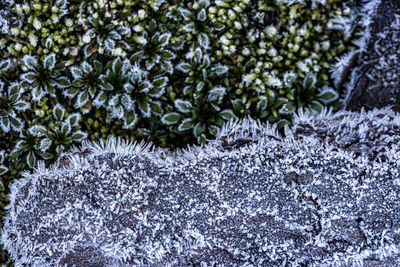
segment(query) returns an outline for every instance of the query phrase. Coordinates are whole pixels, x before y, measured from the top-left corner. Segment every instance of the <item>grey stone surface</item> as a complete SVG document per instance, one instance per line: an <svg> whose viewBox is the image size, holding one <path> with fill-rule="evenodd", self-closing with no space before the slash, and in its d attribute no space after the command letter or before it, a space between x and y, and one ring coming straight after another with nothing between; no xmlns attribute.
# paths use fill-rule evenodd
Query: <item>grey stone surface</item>
<svg viewBox="0 0 400 267"><path fill-rule="evenodd" d="M44 266L190 266L324 266L399 266L400 212L400 160L397 143L393 143L380 157L370 157L371 152L386 144L391 137L399 138L400 116L387 109L360 113L342 112L335 115L325 114L312 119L305 115L298 116L293 129L284 140L265 125L249 120L227 125L218 138L205 147L192 147L188 150L169 155L166 151L110 140L107 145L86 144L80 149L72 152L50 169L40 168L11 185L10 206L1 240L18 265L29 264ZM357 143L368 140L369 148L355 155ZM332 132L336 132L338 139L332 140ZM348 146L347 135L355 147ZM387 134L387 128L394 130Z"/></svg>
<svg viewBox="0 0 400 267"><path fill-rule="evenodd" d="M352 71L354 72L350 86L351 93L348 99L346 109L351 110L359 110L363 107L370 109L375 107L380 108L391 105L394 110L400 111L400 28L400 2L397 0L383 0L376 10L372 18L373 22L371 25L371 36L365 50L359 56L358 61Z"/></svg>

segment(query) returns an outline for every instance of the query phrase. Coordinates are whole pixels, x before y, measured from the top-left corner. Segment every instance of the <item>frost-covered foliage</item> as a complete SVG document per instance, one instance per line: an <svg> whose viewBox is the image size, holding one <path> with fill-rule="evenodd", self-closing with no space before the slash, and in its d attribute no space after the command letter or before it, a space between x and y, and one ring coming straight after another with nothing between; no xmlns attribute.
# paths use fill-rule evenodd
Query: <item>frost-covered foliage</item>
<svg viewBox="0 0 400 267"><path fill-rule="evenodd" d="M176 266L221 264L225 266L326 266L343 264L357 266L372 264L380 266L398 266L400 262L400 200L400 170L399 143L400 115L386 109L360 113L342 112L335 115L325 112L317 118L311 118L307 113L296 117L294 130L288 130L286 139L279 138L275 128L250 119L228 123L214 142L202 147L191 147L186 150L174 153L141 144L133 144L110 138L106 144L88 143L66 155L49 170L40 165L33 173L26 173L11 186L9 210L1 240L17 264L39 264L43 266L70 266L74 264L81 266Z"/></svg>
<svg viewBox="0 0 400 267"><path fill-rule="evenodd" d="M115 0L109 1L23 0L10 3L9 10L18 22L4 26L0 38L3 54L0 54L0 67L2 71L15 73L13 79L21 83L30 101L38 103L45 97L49 97L50 101L65 105L80 112L87 118L98 110L104 111L108 122L122 125L116 135L136 132L148 139L166 146L173 146L177 139L182 147L187 143L204 143L207 139L214 138L224 123L231 118L250 116L276 123L279 129L290 122L293 113L300 107L319 112L324 104L339 109L342 99L333 88L333 78L329 74L329 66L335 62L335 58L358 49L351 41L358 39L361 28L355 21L359 13L351 9L346 1L251 1L247 0L221 1L200 0L196 1L135 1ZM314 77L313 88L298 89L308 77ZM187 101L191 104L182 110L182 101Z"/></svg>

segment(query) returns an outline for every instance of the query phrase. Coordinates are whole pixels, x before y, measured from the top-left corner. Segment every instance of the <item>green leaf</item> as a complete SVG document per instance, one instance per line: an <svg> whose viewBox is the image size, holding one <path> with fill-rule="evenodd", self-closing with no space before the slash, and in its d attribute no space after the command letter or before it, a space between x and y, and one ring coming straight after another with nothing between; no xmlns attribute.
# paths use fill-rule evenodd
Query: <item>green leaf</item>
<svg viewBox="0 0 400 267"><path fill-rule="evenodd" d="M213 70L217 76L218 75L219 76L224 74L228 72L229 68L228 67L224 65L218 64L218 65L212 68L212 72Z"/></svg>
<svg viewBox="0 0 400 267"><path fill-rule="evenodd" d="M304 79L303 83L303 87L306 89L310 89L314 87L316 83L316 77L313 73L309 72L311 73L308 73Z"/></svg>
<svg viewBox="0 0 400 267"><path fill-rule="evenodd" d="M178 127L178 131L185 131L190 129L193 128L194 124L194 122L191 118L187 118L182 121Z"/></svg>
<svg viewBox="0 0 400 267"><path fill-rule="evenodd" d="M85 91L87 90L83 91L78 95L77 100L75 104L76 107L79 108L83 107L89 100L89 96L87 91Z"/></svg>
<svg viewBox="0 0 400 267"><path fill-rule="evenodd" d="M18 131L17 132L21 130L22 129L23 123L21 119L17 118L11 117L11 125L14 131Z"/></svg>
<svg viewBox="0 0 400 267"><path fill-rule="evenodd" d="M133 127L137 120L137 117L134 111L130 111L126 116L125 120L125 124L124 128L128 128L126 129Z"/></svg>
<svg viewBox="0 0 400 267"><path fill-rule="evenodd" d="M189 83L189 84L193 83L195 79L194 76L190 76L185 79L185 83Z"/></svg>
<svg viewBox="0 0 400 267"><path fill-rule="evenodd" d="M53 115L56 120L61 121L63 118L65 113L65 109L60 105L58 104L54 106L53 111Z"/></svg>
<svg viewBox="0 0 400 267"><path fill-rule="evenodd" d="M319 100L325 104L328 104L338 99L339 98L339 94L333 89L327 86L325 86L321 92L317 95L318 99Z"/></svg>
<svg viewBox="0 0 400 267"><path fill-rule="evenodd" d="M192 107L192 103L189 101L180 99L176 99L174 102L174 104L176 108L179 112L185 113L189 113L191 111Z"/></svg>
<svg viewBox="0 0 400 267"><path fill-rule="evenodd" d="M133 64L140 61L143 57L144 59L145 53L143 50L139 50L141 51L138 51L133 54L132 55L130 58L131 63Z"/></svg>
<svg viewBox="0 0 400 267"><path fill-rule="evenodd" d="M236 117L234 113L231 109L225 109L220 112L219 111L219 116L223 119L225 120L229 120L233 118L237 118Z"/></svg>
<svg viewBox="0 0 400 267"><path fill-rule="evenodd" d="M179 120L180 120L181 116L179 113L173 112L171 113L165 114L161 119L162 123L168 125L176 124Z"/></svg>
<svg viewBox="0 0 400 267"><path fill-rule="evenodd" d="M154 87L161 87L161 88L165 87L168 81L168 77L164 76L162 77L156 78L153 83Z"/></svg>
<svg viewBox="0 0 400 267"><path fill-rule="evenodd" d="M154 87L148 92L147 96L148 95L154 98L159 98L164 93L165 89L160 87Z"/></svg>
<svg viewBox="0 0 400 267"><path fill-rule="evenodd" d="M95 99L93 103L94 105L98 107L102 106L105 102L107 100L108 96L105 92L100 92Z"/></svg>
<svg viewBox="0 0 400 267"><path fill-rule="evenodd" d="M97 73L101 73L103 70L103 66L101 62L97 60L94 60L93 63L95 70Z"/></svg>
<svg viewBox="0 0 400 267"><path fill-rule="evenodd" d="M220 87L215 87L210 90L208 94L208 101L212 102L214 101L218 101L216 102L221 103L224 96L226 92L226 88L219 86Z"/></svg>
<svg viewBox="0 0 400 267"><path fill-rule="evenodd" d="M63 88L70 86L70 85L69 81L67 77L64 76L62 77L57 78L57 81L58 87Z"/></svg>
<svg viewBox="0 0 400 267"><path fill-rule="evenodd" d="M36 137L39 137L46 136L47 132L47 130L44 126L40 125L35 125L31 126L28 130L28 132L32 135Z"/></svg>
<svg viewBox="0 0 400 267"><path fill-rule="evenodd" d="M118 58L116 58L113 62L112 67L112 71L115 73L120 73L122 66L121 60Z"/></svg>
<svg viewBox="0 0 400 267"><path fill-rule="evenodd" d="M76 79L78 80L74 80L72 83L72 86L75 87L82 87L84 83L83 82L82 80Z"/></svg>
<svg viewBox="0 0 400 267"><path fill-rule="evenodd" d="M32 72L27 72L29 73L25 73L21 76L22 82L26 81L27 83L32 84L36 79L36 74Z"/></svg>
<svg viewBox="0 0 400 267"><path fill-rule="evenodd" d="M183 62L179 63L176 67L176 69L185 73L187 73L191 70L191 66L190 64L185 62Z"/></svg>
<svg viewBox="0 0 400 267"><path fill-rule="evenodd" d="M201 92L205 85L206 84L202 81L198 83L196 87L196 91Z"/></svg>
<svg viewBox="0 0 400 267"><path fill-rule="evenodd" d="M219 127L215 125L210 125L208 128L209 133L214 136L216 136L220 130L220 127Z"/></svg>
<svg viewBox="0 0 400 267"><path fill-rule="evenodd" d="M193 131L193 133L195 137L199 137L201 134L205 132L205 124L199 122L194 126Z"/></svg>
<svg viewBox="0 0 400 267"><path fill-rule="evenodd" d="M204 22L207 18L207 14L205 8L202 8L198 14L197 16L197 20L200 20L198 21Z"/></svg>
<svg viewBox="0 0 400 267"><path fill-rule="evenodd" d="M63 91L63 95L69 98L72 98L77 94L78 90L77 88L71 88Z"/></svg>
<svg viewBox="0 0 400 267"><path fill-rule="evenodd" d="M70 134L72 126L71 128L71 126L69 122L70 121L65 121L67 122L63 122L61 126L61 131L64 136L66 136Z"/></svg>
<svg viewBox="0 0 400 267"><path fill-rule="evenodd" d="M10 65L11 60L9 59L4 60L0 61L0 69L4 71L5 71L7 70L9 65Z"/></svg>
<svg viewBox="0 0 400 267"><path fill-rule="evenodd" d="M202 32L197 36L197 37L199 45L205 49L208 49L209 48L210 40L207 34Z"/></svg>
<svg viewBox="0 0 400 267"><path fill-rule="evenodd" d="M174 73L173 72L173 66L171 62L169 61L163 61L162 60L161 65L162 70L170 74Z"/></svg>
<svg viewBox="0 0 400 267"><path fill-rule="evenodd" d="M288 102L288 99L287 98L279 97L275 100L275 101L273 105L274 108L280 107L281 105Z"/></svg>
<svg viewBox="0 0 400 267"><path fill-rule="evenodd" d="M44 152L46 153L40 153L40 155L43 159L48 160L53 158L54 156L53 154L49 152Z"/></svg>
<svg viewBox="0 0 400 267"><path fill-rule="evenodd" d="M114 89L113 85L108 82L103 83L99 84L99 87L103 90L108 91L112 91Z"/></svg>
<svg viewBox="0 0 400 267"><path fill-rule="evenodd" d="M217 21L217 23L216 21L213 25L215 30L218 31L223 31L221 30L225 29L225 25L222 23Z"/></svg>
<svg viewBox="0 0 400 267"><path fill-rule="evenodd" d="M163 50L161 53L161 57L166 60L171 60L175 58L175 54L171 51L169 50Z"/></svg>
<svg viewBox="0 0 400 267"><path fill-rule="evenodd" d="M0 175L2 175L8 171L8 168L6 166L2 165L0 165ZM3 191L4 189L4 185L0 182L0 191ZM1 188L2 186L3 188L2 190Z"/></svg>
<svg viewBox="0 0 400 267"><path fill-rule="evenodd" d="M169 33L165 33L161 35L160 34L159 40L158 38L159 46L163 47L167 45L171 36L171 34Z"/></svg>
<svg viewBox="0 0 400 267"><path fill-rule="evenodd" d="M151 111L150 104L148 102L144 101L138 103L139 109L142 113L144 117L150 117L151 113Z"/></svg>
<svg viewBox="0 0 400 267"><path fill-rule="evenodd" d="M163 111L162 107L161 102L157 101L152 101L154 102L150 102L151 111L155 114L158 115L162 115Z"/></svg>
<svg viewBox="0 0 400 267"><path fill-rule="evenodd" d="M83 140L86 139L87 135L87 134L79 130L77 131L76 131L72 134L71 139L72 137L73 141L78 142Z"/></svg>
<svg viewBox="0 0 400 267"><path fill-rule="evenodd" d="M10 121L8 117L5 117L1 118L1 123L0 125L2 130L7 133L8 132L10 131Z"/></svg>
<svg viewBox="0 0 400 267"><path fill-rule="evenodd" d="M294 103L290 101L291 102L284 103L280 109L279 108L279 113L282 114L288 115L292 114L295 110L295 105Z"/></svg>
<svg viewBox="0 0 400 267"><path fill-rule="evenodd" d="M54 69L56 62L56 54L54 53L52 53L46 56L45 57L43 61L43 65L45 69L50 70L50 71Z"/></svg>
<svg viewBox="0 0 400 267"><path fill-rule="evenodd" d="M195 28L195 24L192 22L189 23L183 26L182 30L186 31L187 32L192 32Z"/></svg>
<svg viewBox="0 0 400 267"><path fill-rule="evenodd" d="M27 156L26 159L26 161L29 167L32 168L35 166L36 162L36 157L33 151L30 151Z"/></svg>
<svg viewBox="0 0 400 267"><path fill-rule="evenodd" d="M258 111L262 111L266 110L266 109L268 105L268 98L265 96L259 96L259 98L257 102L257 105L256 106Z"/></svg>
<svg viewBox="0 0 400 267"><path fill-rule="evenodd" d="M181 15L184 19L185 20L191 20L192 14L190 10L183 8L179 8L179 11Z"/></svg>
<svg viewBox="0 0 400 267"><path fill-rule="evenodd" d="M311 109L312 112L315 113L320 113L322 111L323 107L323 106L320 102L316 101L312 101L309 105Z"/></svg>
<svg viewBox="0 0 400 267"><path fill-rule="evenodd" d="M72 113L74 114L70 114L67 118L67 119L72 127L74 127L78 125L81 119L81 115L78 113Z"/></svg>

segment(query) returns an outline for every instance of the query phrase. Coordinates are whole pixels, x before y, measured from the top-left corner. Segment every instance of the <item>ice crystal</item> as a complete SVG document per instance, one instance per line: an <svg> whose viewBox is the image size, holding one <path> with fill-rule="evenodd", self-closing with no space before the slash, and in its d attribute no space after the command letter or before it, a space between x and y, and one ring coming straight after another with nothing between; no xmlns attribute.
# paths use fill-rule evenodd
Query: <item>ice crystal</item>
<svg viewBox="0 0 400 267"><path fill-rule="evenodd" d="M400 221L397 215L400 210L400 202L396 196L400 193L400 174L399 139L400 115L387 109L359 113L343 112L333 115L325 111L316 118L303 113L296 117L293 130L288 130L285 140L277 135L274 128L253 120L232 121L223 127L215 140L202 147L193 147L175 152L153 148L149 145L127 143L113 138L104 143L84 143L82 147L64 155L50 170L40 165L33 173L26 173L11 186L10 203L1 240L18 265L33 264L44 266L79 265L114 266L186 266L190 264L236 266L275 266L287 264L295 266L375 263L382 266L397 266L399 262Z"/></svg>

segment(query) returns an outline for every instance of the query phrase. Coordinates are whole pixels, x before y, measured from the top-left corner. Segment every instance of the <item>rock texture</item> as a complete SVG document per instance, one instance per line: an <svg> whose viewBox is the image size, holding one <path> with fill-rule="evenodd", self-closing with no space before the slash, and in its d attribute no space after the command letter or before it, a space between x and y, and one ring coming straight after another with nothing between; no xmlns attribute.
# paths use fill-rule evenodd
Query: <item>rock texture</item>
<svg viewBox="0 0 400 267"><path fill-rule="evenodd" d="M387 109L358 113L344 112L334 115L326 113L314 119L303 113L297 118L294 127L283 141L269 126L249 120L228 124L216 140L204 147L195 147L173 154L141 144L128 144L111 139L106 145L86 144L82 148L64 156L61 167L56 165L49 169L42 167L18 180L11 186L10 203L1 240L19 267L26 264L46 266L216 266L307 266L400 266L400 201L398 197L400 193L400 116Z"/></svg>
<svg viewBox="0 0 400 267"><path fill-rule="evenodd" d="M359 55L358 62L353 70L351 81L349 85L351 92L347 102L347 110L359 110L363 107L370 109L375 107L379 108L391 105L395 111L400 111L400 12L400 1L396 0L383 0L374 11L372 15L372 23L370 26L370 37L364 51Z"/></svg>

